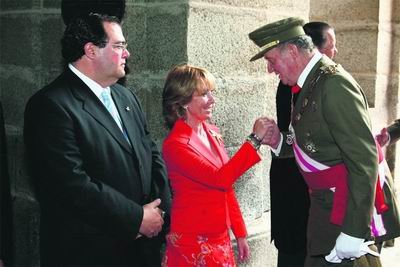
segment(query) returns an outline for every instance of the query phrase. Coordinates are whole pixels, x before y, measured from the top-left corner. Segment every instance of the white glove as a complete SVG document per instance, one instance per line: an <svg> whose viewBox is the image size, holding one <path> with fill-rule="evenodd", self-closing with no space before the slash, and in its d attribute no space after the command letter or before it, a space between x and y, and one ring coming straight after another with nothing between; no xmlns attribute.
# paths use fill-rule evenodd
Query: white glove
<svg viewBox="0 0 400 267"><path fill-rule="evenodd" d="M364 242L364 239L353 237L348 235L344 233L340 233L336 241L336 245L332 250L329 255L325 256L325 259L329 262L336 263L340 263L344 259L348 259L353 260L362 256L366 254L370 254L379 257L379 253L374 251L369 248L369 244L370 245L374 244L374 241L368 241Z"/></svg>

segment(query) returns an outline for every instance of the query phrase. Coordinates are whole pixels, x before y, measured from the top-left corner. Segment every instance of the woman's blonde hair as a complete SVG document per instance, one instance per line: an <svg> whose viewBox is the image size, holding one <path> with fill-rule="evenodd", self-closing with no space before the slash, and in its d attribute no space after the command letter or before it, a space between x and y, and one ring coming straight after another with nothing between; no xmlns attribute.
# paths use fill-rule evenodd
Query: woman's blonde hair
<svg viewBox="0 0 400 267"><path fill-rule="evenodd" d="M187 64L184 64L173 67L169 72L167 76L162 95L162 106L165 125L170 130L179 118L185 118L186 114L185 106L191 101L192 97L195 92L203 93L201 88L204 88L200 85L206 84L209 90L213 90L215 87L215 79L213 75L204 68L192 66Z"/></svg>

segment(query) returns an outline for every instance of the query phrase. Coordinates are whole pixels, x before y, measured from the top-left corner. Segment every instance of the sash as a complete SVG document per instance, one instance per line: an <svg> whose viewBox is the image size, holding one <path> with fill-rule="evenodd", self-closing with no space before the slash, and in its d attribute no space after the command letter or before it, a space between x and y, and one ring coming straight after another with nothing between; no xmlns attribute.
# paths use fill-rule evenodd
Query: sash
<svg viewBox="0 0 400 267"><path fill-rule="evenodd" d="M385 235L387 232L384 225L382 214L389 209L388 205L385 203L383 187L386 180L385 169L386 165L386 161L384 157L383 151L378 143L376 143L377 150L379 163L378 168L378 176L376 188L375 203L375 207L373 211L373 218L371 224L371 230L372 234L376 237Z"/></svg>
<svg viewBox="0 0 400 267"><path fill-rule="evenodd" d="M308 186L312 190L331 189L334 193L333 204L330 219L331 223L338 225L342 225L346 211L348 198L348 190L347 186L348 172L346 167L343 163L333 166L327 166L313 159L306 154L297 143L295 137L292 145L296 161L303 176ZM385 203L383 187L386 180L384 170L385 172L385 163L386 164L382 150L378 144L376 144L378 155L379 164L378 167L378 174L375 194L375 198L373 216L371 223L371 231L374 236L381 236L387 233L383 223L382 213L383 213L389 209L388 205Z"/></svg>
<svg viewBox="0 0 400 267"><path fill-rule="evenodd" d="M348 172L344 164L342 163L329 168L324 170L312 172L306 172L300 168L300 170L307 184L311 190L316 190L329 189L334 191L333 203L332 210L330 216L330 222L336 225L342 225L345 216L347 205L348 198L347 179Z"/></svg>

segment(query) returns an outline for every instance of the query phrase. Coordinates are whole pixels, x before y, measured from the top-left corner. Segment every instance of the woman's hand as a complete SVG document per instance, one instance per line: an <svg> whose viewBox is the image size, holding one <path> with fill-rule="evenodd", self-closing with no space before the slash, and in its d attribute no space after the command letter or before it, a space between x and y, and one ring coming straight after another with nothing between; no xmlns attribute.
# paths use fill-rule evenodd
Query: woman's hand
<svg viewBox="0 0 400 267"><path fill-rule="evenodd" d="M250 249L246 238L237 238L238 256L240 264L241 263L248 261L250 257Z"/></svg>
<svg viewBox="0 0 400 267"><path fill-rule="evenodd" d="M261 140L262 140L268 129L268 119L264 117L262 117L255 120L253 127L253 133Z"/></svg>
<svg viewBox="0 0 400 267"><path fill-rule="evenodd" d="M261 144L268 145L273 148L276 149L280 143L281 139L281 134L279 129L275 121L271 118L265 117L261 117L256 120L253 127L253 133L261 140Z"/></svg>

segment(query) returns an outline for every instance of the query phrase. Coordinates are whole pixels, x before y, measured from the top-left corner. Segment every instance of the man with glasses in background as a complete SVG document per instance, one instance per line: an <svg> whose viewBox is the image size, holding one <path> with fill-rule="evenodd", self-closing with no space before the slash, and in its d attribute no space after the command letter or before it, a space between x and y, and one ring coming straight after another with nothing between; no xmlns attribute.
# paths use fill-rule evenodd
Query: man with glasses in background
<svg viewBox="0 0 400 267"><path fill-rule="evenodd" d="M121 78L125 76L125 63L130 54L121 28L120 20L116 17L92 13L70 20L61 41L63 58L68 64L64 72L52 82L34 95L26 106L24 135L30 169L41 208L40 245L41 266L160 266L160 246L162 242L169 211L170 195L164 163L158 150L149 133L145 117L138 100L133 92L116 83Z"/></svg>

